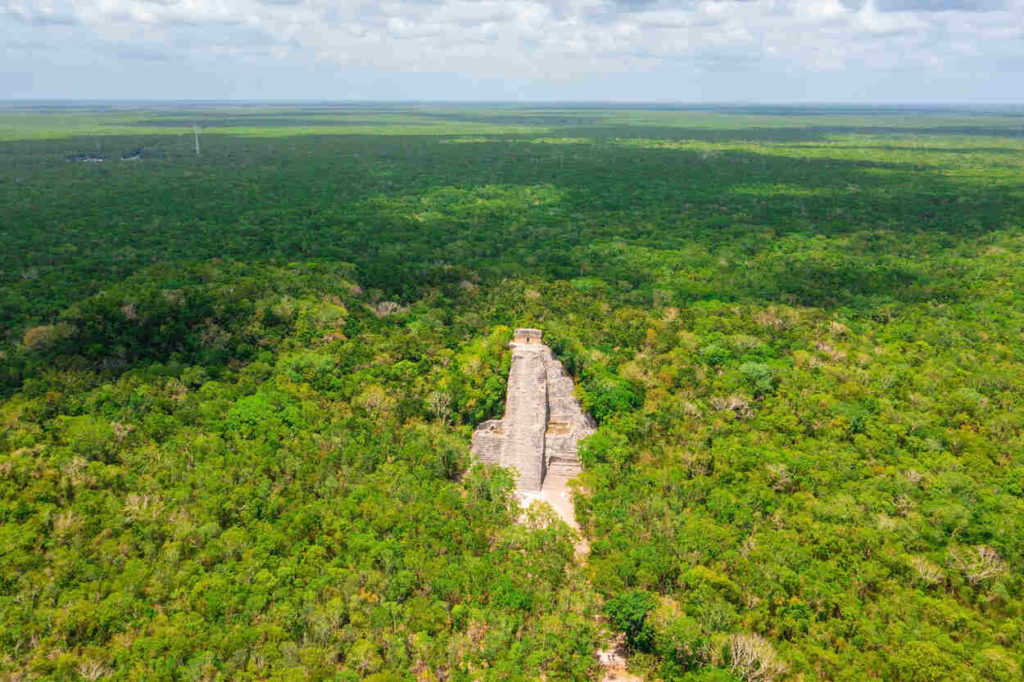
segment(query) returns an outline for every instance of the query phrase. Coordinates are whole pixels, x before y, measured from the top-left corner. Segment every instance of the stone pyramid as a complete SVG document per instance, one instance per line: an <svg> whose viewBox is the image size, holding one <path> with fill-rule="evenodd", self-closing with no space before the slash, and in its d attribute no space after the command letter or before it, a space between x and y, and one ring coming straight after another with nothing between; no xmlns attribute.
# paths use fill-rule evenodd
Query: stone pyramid
<svg viewBox="0 0 1024 682"><path fill-rule="evenodd" d="M548 479L567 480L581 471L577 450L578 441L595 430L593 419L583 412L573 394L574 384L548 346L541 342L542 332L536 329L520 328L515 330L510 347L513 353L508 382L505 413L502 419L486 421L477 428L472 438L472 452L481 462L515 468L518 472L517 490L538 492Z"/></svg>

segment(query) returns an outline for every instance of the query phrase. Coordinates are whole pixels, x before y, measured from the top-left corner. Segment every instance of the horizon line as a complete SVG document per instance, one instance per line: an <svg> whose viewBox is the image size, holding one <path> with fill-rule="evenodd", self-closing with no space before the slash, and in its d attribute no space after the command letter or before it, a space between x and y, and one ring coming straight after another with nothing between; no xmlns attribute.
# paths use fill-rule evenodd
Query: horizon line
<svg viewBox="0 0 1024 682"><path fill-rule="evenodd" d="M674 106L910 106L1015 106L1024 107L1024 100L1013 101L925 100L881 100L871 101L841 100L656 100L574 99L555 99L551 98L521 99L399 98L164 98L92 98L70 97L0 97L0 103L137 103L287 103L346 104L350 103L371 104L379 103L392 104L514 104L518 105L541 104L649 105Z"/></svg>

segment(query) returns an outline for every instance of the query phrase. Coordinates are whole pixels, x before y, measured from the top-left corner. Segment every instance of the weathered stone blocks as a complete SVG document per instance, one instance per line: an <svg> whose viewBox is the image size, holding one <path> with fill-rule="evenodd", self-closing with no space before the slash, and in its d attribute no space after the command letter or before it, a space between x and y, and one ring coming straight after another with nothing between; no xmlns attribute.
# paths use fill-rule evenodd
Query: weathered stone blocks
<svg viewBox="0 0 1024 682"><path fill-rule="evenodd" d="M483 422L472 436L472 451L481 462L515 468L519 474L517 484L519 490L540 490L549 474L562 478L575 476L580 470L577 448L579 439L591 434L595 427L593 420L583 412L573 394L574 384L548 346L543 344L541 330L521 328L515 330L514 339L510 344L513 354L507 388L505 413L502 419Z"/></svg>

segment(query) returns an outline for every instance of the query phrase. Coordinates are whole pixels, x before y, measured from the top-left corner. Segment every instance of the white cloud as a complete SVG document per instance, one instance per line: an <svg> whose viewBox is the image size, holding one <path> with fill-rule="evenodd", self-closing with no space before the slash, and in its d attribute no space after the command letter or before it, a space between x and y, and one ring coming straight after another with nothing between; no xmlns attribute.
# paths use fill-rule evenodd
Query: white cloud
<svg viewBox="0 0 1024 682"><path fill-rule="evenodd" d="M74 92L56 92L69 86L60 73L68 65L93 68L98 78L112 68L144 84L147 68L184 74L180 83L162 83L177 96L192 96L186 89L199 78L230 87L234 96L271 96L346 97L354 90L318 93L314 75L334 66L331 82L371 82L374 97L424 96L409 74L438 74L431 86L447 82L436 98L469 98L500 95L503 90L527 96L575 83L565 97L617 99L616 91L598 85L601 75L637 74L624 90L630 98L667 99L664 78L687 79L690 100L720 92L721 73L731 71L735 93L726 99L766 98L767 84L781 73L791 85L794 74L803 74L805 84L824 93L817 99L844 99L831 74L847 72L852 82L892 81L878 70L912 73L920 99L922 74L939 73L975 77L979 63L1001 64L1003 82L1020 82L1024 59L1024 0L753 0L749 1L575 0L391 0L382 3L315 0L0 0L0 60L32 66L39 94L88 96L89 82L76 77ZM463 89L466 82L490 83L487 93ZM53 58L39 64L40 45L51 45ZM264 79L240 71L253 68L266 69ZM289 83L267 80L290 72ZM240 94L255 81L260 92ZM951 89L946 99L959 98Z"/></svg>

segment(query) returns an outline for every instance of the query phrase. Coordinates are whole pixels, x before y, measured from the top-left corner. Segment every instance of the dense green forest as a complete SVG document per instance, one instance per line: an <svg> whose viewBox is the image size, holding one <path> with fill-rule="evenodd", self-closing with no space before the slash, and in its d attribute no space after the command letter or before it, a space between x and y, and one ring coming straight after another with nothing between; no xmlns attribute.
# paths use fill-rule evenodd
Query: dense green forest
<svg viewBox="0 0 1024 682"><path fill-rule="evenodd" d="M314 106L7 106L0 111L0 672L6 679L287 680L587 680L601 675L593 652L616 630L627 639L631 671L647 680L1018 680L1024 664L1024 112L932 109L547 107L341 104ZM577 559L574 532L541 507L519 516L511 472L473 465L468 440L477 423L501 414L514 326L539 326L577 382L577 394L600 427L584 444L575 513L591 552Z"/></svg>

